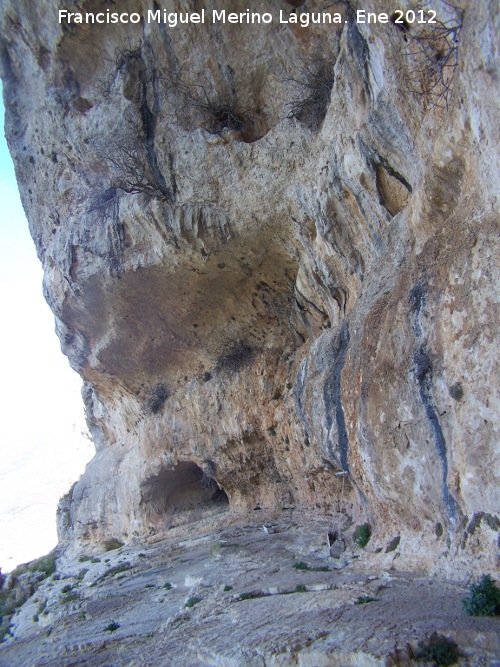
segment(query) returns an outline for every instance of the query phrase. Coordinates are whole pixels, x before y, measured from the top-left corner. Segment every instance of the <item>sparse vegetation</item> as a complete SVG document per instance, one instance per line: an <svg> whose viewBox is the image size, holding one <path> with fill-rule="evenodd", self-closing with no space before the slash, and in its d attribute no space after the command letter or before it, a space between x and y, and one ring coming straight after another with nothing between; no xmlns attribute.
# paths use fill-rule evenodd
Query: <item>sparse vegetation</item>
<svg viewBox="0 0 500 667"><path fill-rule="evenodd" d="M56 556L55 552L50 552L49 554L24 564L21 564L12 571L11 576L17 578L28 572L33 573L38 573L42 574L44 578L54 574L56 571Z"/></svg>
<svg viewBox="0 0 500 667"><path fill-rule="evenodd" d="M408 23L405 18L399 16L400 12L394 12L391 18L404 42L403 47L400 40L394 40L394 45L407 61L408 65L407 78L407 88L409 92L423 99L429 107L448 109L454 78L459 64L459 45L464 16L464 11L448 0L443 0L443 18L435 15L432 22L420 22ZM426 3L419 3L411 10L414 15L429 15Z"/></svg>
<svg viewBox="0 0 500 667"><path fill-rule="evenodd" d="M258 598L263 597L265 597L265 594L261 592L257 591L252 591L250 592L245 592L239 595L238 598L240 601Z"/></svg>
<svg viewBox="0 0 500 667"><path fill-rule="evenodd" d="M10 615L8 616L1 616L0 614L0 644L4 640L6 636L10 634L10 625L11 627L10 619Z"/></svg>
<svg viewBox="0 0 500 667"><path fill-rule="evenodd" d="M299 562L294 563L292 567L297 570L304 571L305 571L327 572L331 569L327 566L322 566L312 567L310 566L306 563L302 561L297 561Z"/></svg>
<svg viewBox="0 0 500 667"><path fill-rule="evenodd" d="M286 80L296 87L296 98L289 103L289 117L295 118L313 131L319 130L327 112L334 83L334 70L333 63L321 56L317 55L307 60L301 60L300 70L296 76Z"/></svg>
<svg viewBox="0 0 500 667"><path fill-rule="evenodd" d="M490 574L483 575L483 576L478 584L471 584L469 588L469 595L463 601L464 611L471 616L500 616L500 592Z"/></svg>
<svg viewBox="0 0 500 667"><path fill-rule="evenodd" d="M42 573L46 577L50 576L56 572L56 554L54 552L35 560L30 564L29 568L31 572L37 571Z"/></svg>
<svg viewBox="0 0 500 667"><path fill-rule="evenodd" d="M194 122L200 125L209 133L213 135L220 135L226 130L231 130L245 134L245 129L253 123L249 114L241 105L233 80L225 81L217 90L210 82L189 84L186 79L177 74L170 81L173 90L175 90L181 102L177 111L177 115L182 124L186 124L185 120L194 114ZM229 79L233 78L229 73Z"/></svg>
<svg viewBox="0 0 500 667"><path fill-rule="evenodd" d="M293 568L297 570L306 571L311 571L311 570L310 566L306 563L302 561L298 561L293 564Z"/></svg>
<svg viewBox="0 0 500 667"><path fill-rule="evenodd" d="M361 605L376 601L379 601L375 598L370 596L359 596L354 602L355 605Z"/></svg>
<svg viewBox="0 0 500 667"><path fill-rule="evenodd" d="M356 544L359 548L364 548L368 543L370 539L371 535L371 528L368 523L364 523L363 525L357 526L355 530L353 535L353 539Z"/></svg>
<svg viewBox="0 0 500 667"><path fill-rule="evenodd" d="M229 585L225 585L223 589L224 592L228 592L232 590L233 588L233 587Z"/></svg>
<svg viewBox="0 0 500 667"><path fill-rule="evenodd" d="M120 628L121 627L119 623L115 621L112 621L111 623L107 625L104 629L105 632L113 632Z"/></svg>
<svg viewBox="0 0 500 667"><path fill-rule="evenodd" d="M94 585L104 580L117 574L125 572L131 569L132 565L128 562L123 562L125 563L120 563L115 566L112 566L97 579L94 583Z"/></svg>
<svg viewBox="0 0 500 667"><path fill-rule="evenodd" d="M215 464L212 460L208 460L203 463L202 469L203 475L201 481L201 486L204 488L216 488L217 484L214 478L216 472L216 468ZM217 546L221 547L222 545L220 544Z"/></svg>
<svg viewBox="0 0 500 667"><path fill-rule="evenodd" d="M105 211L116 203L122 193L135 194L145 194L173 204L175 187L169 185L161 170L156 149L155 138L160 109L160 85L154 53L149 42L145 40L128 49L117 49L114 58L110 75L101 81L101 91L104 97L109 97L118 78L136 82L128 91L135 104L129 108L137 110L121 118L120 127L110 142L108 136L99 138L95 142L99 159L104 158L110 168L109 187L103 189L93 206L93 210Z"/></svg>
<svg viewBox="0 0 500 667"><path fill-rule="evenodd" d="M201 598L196 596L191 596L193 597L189 597L184 606L186 608L192 608L202 600Z"/></svg>
<svg viewBox="0 0 500 667"><path fill-rule="evenodd" d="M70 591L72 592L68 592L68 594L62 596L61 599L62 604L66 604L79 600L79 594L75 591Z"/></svg>
<svg viewBox="0 0 500 667"><path fill-rule="evenodd" d="M498 531L500 528L500 521L497 517L492 515L488 513L487 512L484 516L485 521L489 528L494 531Z"/></svg>
<svg viewBox="0 0 500 667"><path fill-rule="evenodd" d="M167 582L163 585L163 589L167 590L171 590L173 589L173 585L169 582Z"/></svg>
<svg viewBox="0 0 500 667"><path fill-rule="evenodd" d="M295 592L300 593L307 592L307 589L305 585L303 584L297 584L296 589L295 587Z"/></svg>
<svg viewBox="0 0 500 667"><path fill-rule="evenodd" d="M46 578L54 574L56 566L56 556L54 551L47 555L24 564L18 566L12 571L8 580L3 575L0 577L1 581L0 598L0 642L10 633L11 619L14 612L22 606L36 591L41 582ZM39 616L40 608L38 612L35 616Z"/></svg>
<svg viewBox="0 0 500 667"><path fill-rule="evenodd" d="M460 653L456 643L439 634L435 633L431 636L428 642L419 643L419 649L415 657L417 662L431 662L439 667L448 667L456 663L460 657Z"/></svg>

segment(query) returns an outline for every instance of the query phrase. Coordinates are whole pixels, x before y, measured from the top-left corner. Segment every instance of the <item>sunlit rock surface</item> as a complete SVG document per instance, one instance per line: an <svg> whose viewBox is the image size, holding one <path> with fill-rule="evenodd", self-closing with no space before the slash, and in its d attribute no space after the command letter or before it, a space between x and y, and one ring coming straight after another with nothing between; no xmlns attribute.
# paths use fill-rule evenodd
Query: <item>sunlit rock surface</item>
<svg viewBox="0 0 500 667"><path fill-rule="evenodd" d="M424 28L357 25L348 2L336 7L348 23L302 27L277 22L280 8L289 16L295 3L260 3L277 17L270 26L247 26L59 25L55 3L5 0L2 7L2 63L8 139L32 233L44 268L46 297L54 312L63 350L85 381L83 396L97 454L59 510L60 540L75 549L112 537L128 542L224 509L313 510L319 514L345 513L347 528L367 522L381 545L400 535L397 567L463 578L497 568L500 492L495 474L498 469L498 351L499 15L496 1L484 0L455 13L436 0L431 3L444 23L463 27L432 46L434 55L458 48L458 66L442 73L450 91L432 87L432 63L407 54ZM123 8L147 12L146 2L122 2ZM362 8L383 11L387 3L367 0ZM83 1L83 10L98 11L106 4ZM312 82L316 98L303 106ZM321 10L321 2L306 3L309 11ZM178 2L175 9L192 9L188 2ZM230 9L247 10L239 0Z"/></svg>

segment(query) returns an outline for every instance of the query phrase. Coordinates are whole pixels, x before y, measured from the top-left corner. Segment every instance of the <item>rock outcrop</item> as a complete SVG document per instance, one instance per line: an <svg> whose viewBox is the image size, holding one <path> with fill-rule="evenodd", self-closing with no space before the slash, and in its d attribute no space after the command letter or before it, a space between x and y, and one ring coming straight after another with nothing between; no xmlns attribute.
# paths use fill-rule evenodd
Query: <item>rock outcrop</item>
<svg viewBox="0 0 500 667"><path fill-rule="evenodd" d="M5 0L2 7L2 66L8 140L30 226L45 272L44 293L53 311L63 351L84 380L83 397L97 454L59 509L60 540L73 545L116 537L126 542L220 509L294 509L346 515L351 525L369 523L374 546L399 536L399 565L460 577L497 568L500 497L495 475L498 465L498 361L499 71L500 18L496 0L452 5L432 0L441 31L438 37L429 25L357 24L355 1L328 5L343 16L341 24L279 24L279 12L290 18L296 3L262 1L258 12L271 11L275 20L269 25L113 25L59 24L55 3ZM162 2L171 11L210 11L225 3ZM82 0L79 11L107 10L105 0ZM144 15L154 7L140 0L119 5ZM387 2L366 0L362 9L384 12ZM326 3L311 1L306 10L317 15ZM245 12L247 4L234 0L230 10Z"/></svg>

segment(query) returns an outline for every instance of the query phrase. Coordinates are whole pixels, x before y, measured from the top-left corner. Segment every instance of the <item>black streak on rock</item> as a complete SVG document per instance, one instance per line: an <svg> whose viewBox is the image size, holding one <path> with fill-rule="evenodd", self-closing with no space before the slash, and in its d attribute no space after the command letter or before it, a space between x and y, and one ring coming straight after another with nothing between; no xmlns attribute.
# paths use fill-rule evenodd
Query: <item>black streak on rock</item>
<svg viewBox="0 0 500 667"><path fill-rule="evenodd" d="M312 431L305 412L303 402L303 394L305 387L305 378L307 377L308 365L306 359L302 365L297 376L294 392L296 410L299 417L304 426L308 439L312 438Z"/></svg>
<svg viewBox="0 0 500 667"><path fill-rule="evenodd" d="M456 500L450 493L447 482L448 474L447 447L436 409L432 399L432 363L422 344L414 354L413 359L415 366L414 371L419 387L420 396L433 434L435 445L442 468L442 486L443 498L447 508L449 517L454 520L462 512ZM415 285L410 292L409 297L410 312L413 316L413 327L416 337L421 339L423 332L420 316L427 297L427 292L425 284L421 282Z"/></svg>
<svg viewBox="0 0 500 667"><path fill-rule="evenodd" d="M325 383L323 393L328 431L330 431L333 421L333 414L335 416L338 438L338 448L340 456L340 463L343 470L349 472L348 454L349 444L341 395L341 376L344 365L350 338L348 325L345 321L340 332L336 338L333 345L333 351L335 360L332 371ZM335 456L331 441L329 439L328 443L333 456Z"/></svg>
<svg viewBox="0 0 500 667"><path fill-rule="evenodd" d="M449 491L447 482L448 474L447 449L444 435L439 420L437 412L433 404L431 391L432 383L432 364L427 354L422 347L414 353L415 375L419 386L420 396L432 431L437 452L441 463L442 471L442 489L444 501L448 510L449 517L455 520L460 512L458 504Z"/></svg>

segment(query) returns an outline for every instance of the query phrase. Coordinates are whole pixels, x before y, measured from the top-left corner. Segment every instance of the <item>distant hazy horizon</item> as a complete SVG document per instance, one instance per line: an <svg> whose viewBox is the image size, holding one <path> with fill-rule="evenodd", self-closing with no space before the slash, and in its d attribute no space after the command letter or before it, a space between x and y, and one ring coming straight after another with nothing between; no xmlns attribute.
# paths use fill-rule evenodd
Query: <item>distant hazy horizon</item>
<svg viewBox="0 0 500 667"><path fill-rule="evenodd" d="M80 394L81 380L61 353L59 343L54 331L54 318L42 296L42 271L20 201L12 163L3 134L4 107L0 101L1 133L0 144L0 310L2 317L0 332L0 365L2 376L0 387L0 567L5 571L45 553L56 545L56 502L80 475L94 450L86 431Z"/></svg>

